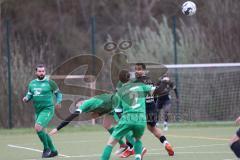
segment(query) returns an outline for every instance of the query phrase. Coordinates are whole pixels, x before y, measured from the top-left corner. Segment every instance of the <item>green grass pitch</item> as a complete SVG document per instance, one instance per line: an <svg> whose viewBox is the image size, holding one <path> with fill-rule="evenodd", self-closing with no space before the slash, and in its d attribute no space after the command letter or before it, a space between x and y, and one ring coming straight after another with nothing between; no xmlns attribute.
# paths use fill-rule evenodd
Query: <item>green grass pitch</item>
<svg viewBox="0 0 240 160"><path fill-rule="evenodd" d="M172 124L166 134L168 140L173 146L175 150L175 157L168 157L162 145L147 129L143 138L143 144L149 150L143 160L235 160L236 158L230 150L228 144L229 138L234 134L238 127L228 123L220 124L216 123L206 124L197 123L195 124ZM51 159L72 160L98 160L109 136L107 132L103 130L101 126L83 126L81 127L72 127L64 128L63 130L53 137L56 146L60 154L63 155ZM0 160L28 160L41 159L41 153L42 147L38 138L32 129L13 129L12 130L0 129ZM113 153L111 159L120 160ZM115 146L114 151L119 147ZM127 159L134 159L133 156Z"/></svg>

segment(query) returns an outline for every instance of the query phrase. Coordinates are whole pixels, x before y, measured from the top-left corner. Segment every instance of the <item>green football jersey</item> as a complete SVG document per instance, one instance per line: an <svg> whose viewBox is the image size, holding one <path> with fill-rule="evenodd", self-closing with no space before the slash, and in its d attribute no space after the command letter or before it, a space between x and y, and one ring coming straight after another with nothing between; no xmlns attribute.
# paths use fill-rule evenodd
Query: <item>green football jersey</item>
<svg viewBox="0 0 240 160"><path fill-rule="evenodd" d="M122 87L123 83L120 81L119 80L116 86L116 91L117 91Z"/></svg>
<svg viewBox="0 0 240 160"><path fill-rule="evenodd" d="M127 83L122 85L122 86L118 91L116 95L119 101L118 108L121 107L123 112L122 117L119 122L119 123L126 124L141 124L146 123L146 105L145 98L146 96L150 91L155 89L155 87L141 83L137 83L129 82Z"/></svg>
<svg viewBox="0 0 240 160"><path fill-rule="evenodd" d="M50 80L46 78L42 79L44 80L35 79L30 82L28 87L28 91L26 95L27 98L29 102L29 100L33 100L33 104L35 108L35 111L38 112L44 108L47 107L53 107L54 105L54 94L56 97L56 102L59 103L62 101L62 94L61 94L57 85L53 80Z"/></svg>
<svg viewBox="0 0 240 160"><path fill-rule="evenodd" d="M79 108L76 110L81 110L83 112L96 112L100 114L107 113L111 111L112 111L113 107L113 94L101 94L96 96L95 96L89 99L84 101L80 106L76 106Z"/></svg>

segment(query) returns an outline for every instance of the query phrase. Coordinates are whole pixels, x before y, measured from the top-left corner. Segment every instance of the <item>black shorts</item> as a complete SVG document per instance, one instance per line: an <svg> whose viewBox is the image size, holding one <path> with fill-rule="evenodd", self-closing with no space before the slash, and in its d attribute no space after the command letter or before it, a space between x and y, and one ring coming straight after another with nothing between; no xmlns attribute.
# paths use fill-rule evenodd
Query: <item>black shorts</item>
<svg viewBox="0 0 240 160"><path fill-rule="evenodd" d="M156 126L156 125L158 121L158 114L156 106L154 102L152 103L146 103L146 112L147 120L147 124L153 127Z"/></svg>
<svg viewBox="0 0 240 160"><path fill-rule="evenodd" d="M240 139L240 127L236 133L236 134Z"/></svg>
<svg viewBox="0 0 240 160"><path fill-rule="evenodd" d="M156 105L157 109L161 110L161 108L162 110L164 106L170 106L171 104L171 100L169 99L163 99L165 100L161 99L163 100L157 99L156 101Z"/></svg>

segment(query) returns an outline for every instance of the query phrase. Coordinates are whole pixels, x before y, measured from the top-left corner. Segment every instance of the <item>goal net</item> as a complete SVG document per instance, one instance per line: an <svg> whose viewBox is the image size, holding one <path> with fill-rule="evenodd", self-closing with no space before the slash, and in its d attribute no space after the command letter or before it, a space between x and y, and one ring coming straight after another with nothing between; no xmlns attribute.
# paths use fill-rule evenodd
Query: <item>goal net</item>
<svg viewBox="0 0 240 160"><path fill-rule="evenodd" d="M171 117L170 115L172 121L176 120L183 121L223 121L232 120L240 115L240 108L239 104L240 96L240 63L221 63L216 64L192 64L180 65L182 64L174 65L165 65L168 69L168 73L171 78L176 85L179 93L179 99L178 104L172 91L171 95L172 99ZM157 68L157 66L147 66L150 68Z"/></svg>
<svg viewBox="0 0 240 160"><path fill-rule="evenodd" d="M148 64L147 67L149 76L155 81L166 71L170 77L177 87L179 95L179 101L177 101L174 92L170 92L172 99L172 106L170 114L170 121L226 121L235 119L236 117L240 115L240 108L239 104L240 96L240 63L219 63L217 64L189 64L165 65L167 70L164 69L163 65L152 65ZM61 112L57 113L58 119L61 120L75 110L76 103L81 100L89 98L96 95L95 89L100 85L105 88L111 88L113 84L109 81L105 81L104 85L96 81L86 81L86 76L82 75L70 75L68 76L58 75L50 77L57 82L63 94L63 106ZM93 123L101 122L101 118L96 120L84 121L75 121L74 124ZM78 87L85 87L85 89L80 88ZM77 92L81 90L81 94Z"/></svg>

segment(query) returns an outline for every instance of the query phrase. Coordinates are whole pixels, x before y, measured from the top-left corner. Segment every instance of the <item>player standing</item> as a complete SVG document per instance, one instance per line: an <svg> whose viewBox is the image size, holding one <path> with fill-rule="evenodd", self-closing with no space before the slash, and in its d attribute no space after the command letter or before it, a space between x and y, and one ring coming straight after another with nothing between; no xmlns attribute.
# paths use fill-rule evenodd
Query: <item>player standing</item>
<svg viewBox="0 0 240 160"><path fill-rule="evenodd" d="M169 116L168 116L171 106L171 100L170 91L173 90L174 90L177 102L178 100L178 94L176 86L173 83L167 75L166 73L165 75L161 77L161 78L157 84L157 85L161 85L160 84L165 86L163 94L158 96L156 102L157 108L160 110L164 109L163 110L164 117L163 130L166 131L168 130L168 124Z"/></svg>
<svg viewBox="0 0 240 160"><path fill-rule="evenodd" d="M237 157L240 158L240 128L239 128L235 135L233 137L230 141L230 147ZM239 124L240 124L240 116L236 119L236 123Z"/></svg>
<svg viewBox="0 0 240 160"><path fill-rule="evenodd" d="M51 138L48 135L44 130L52 119L54 115L54 95L56 98L56 104L55 106L58 110L61 106L62 96L56 83L52 80L47 79L45 76L46 75L45 66L41 64L40 64L36 66L35 73L37 77L38 78L33 80L29 83L28 87L28 91L26 95L23 99L24 102L28 102L32 99L35 110L35 130L44 147L42 155L42 158L45 158L54 157L58 155L58 153L55 147L52 142Z"/></svg>

